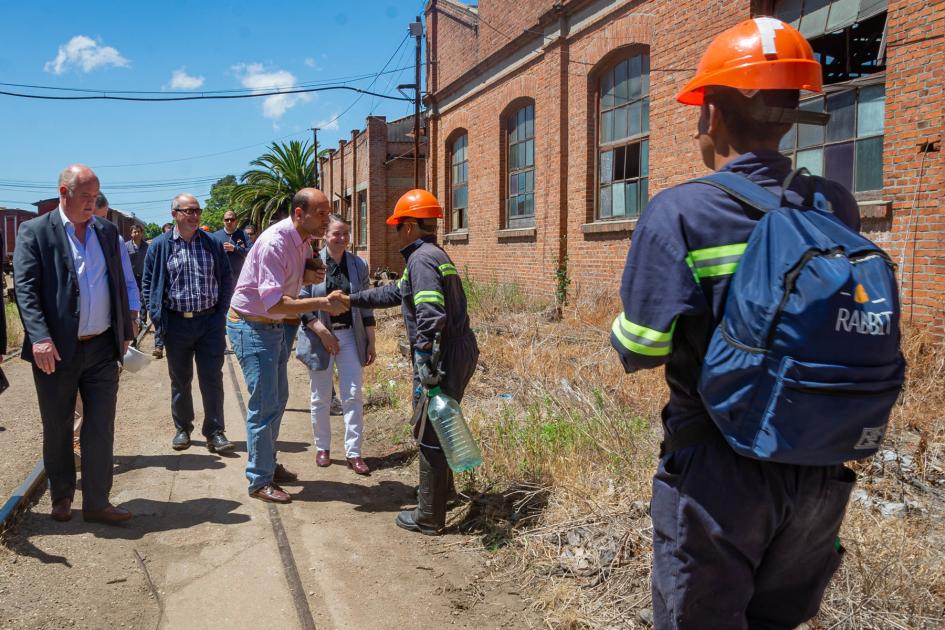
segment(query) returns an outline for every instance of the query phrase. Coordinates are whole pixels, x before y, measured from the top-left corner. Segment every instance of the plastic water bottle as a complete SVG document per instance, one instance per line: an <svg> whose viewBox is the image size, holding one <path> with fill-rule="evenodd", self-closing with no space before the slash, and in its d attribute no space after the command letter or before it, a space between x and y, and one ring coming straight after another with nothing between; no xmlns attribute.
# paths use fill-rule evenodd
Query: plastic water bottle
<svg viewBox="0 0 945 630"><path fill-rule="evenodd" d="M455 400L443 393L439 387L434 387L427 393L430 398L428 409L428 416L438 437L450 468L455 472L462 472L474 468L482 463L481 453L464 419L460 406Z"/></svg>

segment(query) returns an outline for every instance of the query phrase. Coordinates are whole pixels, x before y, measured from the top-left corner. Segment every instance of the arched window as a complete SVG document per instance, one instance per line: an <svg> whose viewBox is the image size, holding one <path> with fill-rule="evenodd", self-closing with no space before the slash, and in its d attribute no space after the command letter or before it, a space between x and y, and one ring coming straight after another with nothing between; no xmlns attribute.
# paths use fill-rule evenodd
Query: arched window
<svg viewBox="0 0 945 630"><path fill-rule="evenodd" d="M507 136L507 180L506 223L509 228L533 226L535 213L534 193L535 189L535 131L534 126L535 112L533 103L524 106L512 112L505 121L505 128Z"/></svg>
<svg viewBox="0 0 945 630"><path fill-rule="evenodd" d="M468 133L463 133L451 142L448 153L450 165L449 171L449 196L450 222L449 229L453 231L468 229Z"/></svg>
<svg viewBox="0 0 945 630"><path fill-rule="evenodd" d="M633 218L639 215L648 200L649 69L649 57L647 53L637 52L618 60L599 75L598 86L598 190L597 219L604 220Z"/></svg>

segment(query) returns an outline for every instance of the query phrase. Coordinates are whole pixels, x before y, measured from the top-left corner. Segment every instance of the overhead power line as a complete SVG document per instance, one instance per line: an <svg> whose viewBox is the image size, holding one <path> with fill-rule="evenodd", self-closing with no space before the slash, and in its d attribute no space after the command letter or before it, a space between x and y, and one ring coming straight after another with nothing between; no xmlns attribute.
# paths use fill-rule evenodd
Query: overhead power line
<svg viewBox="0 0 945 630"><path fill-rule="evenodd" d="M85 100L102 100L144 102L164 102L258 98L277 95L284 95L339 90L345 90L358 93L362 96L366 94L379 98L397 101L408 101L412 99L401 96L387 95L345 85L334 85L329 86L302 88L298 89L232 94L200 94L188 96L152 97L107 94L76 96L62 96L38 94L32 94L4 91L0 91L0 95L29 99L74 101Z"/></svg>

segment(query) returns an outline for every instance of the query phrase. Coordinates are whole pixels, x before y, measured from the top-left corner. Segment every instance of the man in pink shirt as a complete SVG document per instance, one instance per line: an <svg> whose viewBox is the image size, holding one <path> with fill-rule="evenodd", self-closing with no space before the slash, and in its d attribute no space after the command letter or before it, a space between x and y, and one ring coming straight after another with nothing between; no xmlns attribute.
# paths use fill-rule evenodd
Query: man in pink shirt
<svg viewBox="0 0 945 630"><path fill-rule="evenodd" d="M312 256L311 239L322 237L329 221L330 205L326 196L316 188L305 188L293 196L290 217L275 224L260 234L250 251L241 272L230 305L227 332L232 348L240 363L249 392L246 421L248 461L246 470L250 496L267 502L288 503L292 499L277 483L297 480L297 476L276 463L276 441L288 397L287 365L289 353L288 335L294 332L300 313L324 310L334 315L346 310L322 297L298 299L307 265ZM307 281L321 282L324 278L323 267L316 278Z"/></svg>

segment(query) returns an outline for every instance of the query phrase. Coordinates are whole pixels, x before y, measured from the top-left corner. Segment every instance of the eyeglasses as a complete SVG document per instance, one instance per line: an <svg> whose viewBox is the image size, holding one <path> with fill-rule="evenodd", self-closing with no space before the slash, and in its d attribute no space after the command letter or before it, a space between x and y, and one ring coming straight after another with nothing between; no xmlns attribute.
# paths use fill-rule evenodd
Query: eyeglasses
<svg viewBox="0 0 945 630"><path fill-rule="evenodd" d="M200 216L202 212L202 208L179 208L174 211L190 216Z"/></svg>

